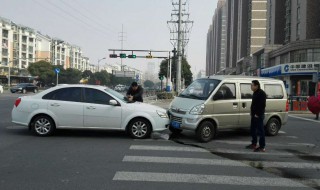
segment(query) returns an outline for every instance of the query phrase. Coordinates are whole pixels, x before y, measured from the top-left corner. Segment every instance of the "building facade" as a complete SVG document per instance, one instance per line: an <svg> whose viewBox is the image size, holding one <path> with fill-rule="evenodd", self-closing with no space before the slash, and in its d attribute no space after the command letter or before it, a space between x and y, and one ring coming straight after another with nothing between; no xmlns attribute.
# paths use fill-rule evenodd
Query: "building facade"
<svg viewBox="0 0 320 190"><path fill-rule="evenodd" d="M261 76L279 78L285 82L288 94L294 96L309 96L315 94L315 85L316 87L315 75L318 71L320 60L320 14L319 9L320 5L320 1L314 0L303 1L301 0L285 0L281 1L277 0L269 0L268 16L269 20L268 31L268 37L266 41L266 48L260 51L255 53L253 57L257 62L257 68L261 62ZM275 47L271 48L267 49L267 47ZM264 61L260 61L262 57Z"/></svg>

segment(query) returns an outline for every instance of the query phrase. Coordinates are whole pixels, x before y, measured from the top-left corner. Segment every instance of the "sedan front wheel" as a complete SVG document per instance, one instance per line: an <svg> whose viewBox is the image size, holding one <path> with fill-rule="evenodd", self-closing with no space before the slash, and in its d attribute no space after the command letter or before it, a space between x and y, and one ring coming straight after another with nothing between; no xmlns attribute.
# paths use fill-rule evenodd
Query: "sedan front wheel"
<svg viewBox="0 0 320 190"><path fill-rule="evenodd" d="M149 137L151 133L151 127L150 123L146 119L140 118L136 118L130 122L128 127L128 131L131 137L137 139L143 139Z"/></svg>

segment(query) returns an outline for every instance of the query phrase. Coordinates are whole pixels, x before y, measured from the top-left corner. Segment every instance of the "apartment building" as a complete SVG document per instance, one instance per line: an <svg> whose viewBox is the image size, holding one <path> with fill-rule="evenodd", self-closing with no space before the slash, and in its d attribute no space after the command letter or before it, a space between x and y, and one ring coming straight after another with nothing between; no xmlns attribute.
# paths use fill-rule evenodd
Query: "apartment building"
<svg viewBox="0 0 320 190"><path fill-rule="evenodd" d="M50 61L51 59L51 40L50 36L44 35L38 32L36 36L36 48L35 55L36 59L35 61L45 60L46 61Z"/></svg>
<svg viewBox="0 0 320 190"><path fill-rule="evenodd" d="M320 1L316 0L268 0L268 15L269 21L266 47L260 51L256 52L253 57L259 66L260 62L263 66L261 70L261 76L275 77L281 79L285 82L288 94L295 96L307 96L315 94L315 87L316 83L313 80L313 75L316 73L319 66L320 58L320 14L319 9L320 5ZM260 61L262 57L264 61Z"/></svg>

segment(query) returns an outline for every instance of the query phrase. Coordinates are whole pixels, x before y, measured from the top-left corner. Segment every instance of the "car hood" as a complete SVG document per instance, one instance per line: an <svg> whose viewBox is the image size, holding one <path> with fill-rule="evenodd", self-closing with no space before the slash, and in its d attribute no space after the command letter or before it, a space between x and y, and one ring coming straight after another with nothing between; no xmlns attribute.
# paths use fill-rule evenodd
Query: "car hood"
<svg viewBox="0 0 320 190"><path fill-rule="evenodd" d="M190 111L193 107L201 104L205 102L205 100L200 100L185 98L179 97L175 97L173 101L172 101L169 109L179 109L183 111Z"/></svg>
<svg viewBox="0 0 320 190"><path fill-rule="evenodd" d="M139 111L150 111L148 112L152 111L150 112L154 111L155 112L156 110L164 112L166 112L166 110L165 109L158 106L153 105L145 103L139 102L135 102L133 103L129 103L128 106L129 106L133 109Z"/></svg>

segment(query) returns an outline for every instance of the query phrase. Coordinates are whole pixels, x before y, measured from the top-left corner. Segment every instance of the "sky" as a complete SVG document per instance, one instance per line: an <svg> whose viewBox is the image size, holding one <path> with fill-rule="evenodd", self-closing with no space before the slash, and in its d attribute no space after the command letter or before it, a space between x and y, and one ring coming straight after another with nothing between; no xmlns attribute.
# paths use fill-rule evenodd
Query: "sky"
<svg viewBox="0 0 320 190"><path fill-rule="evenodd" d="M124 34L123 49L134 49L171 51L174 47L170 42L170 34L167 21L171 20L171 15L173 9L172 0L0 0L0 5L1 9L0 16L8 19L16 23L30 27L46 35L59 38L67 42L81 47L84 56L89 57L91 64L97 65L99 59L106 57L106 59L100 61L100 65L108 64L112 65L120 62L119 58L109 58L110 53L109 49L121 49L120 33L123 25ZM217 0L188 0L189 6L190 20L194 22L190 35L190 39L187 48L187 59L191 67L191 71L195 74L200 70L205 70L206 58L206 37L217 4ZM138 58L136 59L123 59L123 64L140 70L146 72L148 62L153 62L158 66L162 59L150 59ZM154 53L153 56L167 56L167 53ZM145 56L147 53L136 53L136 55Z"/></svg>

